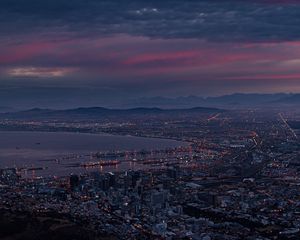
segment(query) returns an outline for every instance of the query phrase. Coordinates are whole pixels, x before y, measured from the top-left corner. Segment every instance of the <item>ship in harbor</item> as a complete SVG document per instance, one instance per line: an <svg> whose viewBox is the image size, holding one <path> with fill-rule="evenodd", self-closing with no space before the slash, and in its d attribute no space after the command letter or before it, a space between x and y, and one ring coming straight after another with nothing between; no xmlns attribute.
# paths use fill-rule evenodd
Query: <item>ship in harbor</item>
<svg viewBox="0 0 300 240"><path fill-rule="evenodd" d="M85 162L80 164L81 167L85 167L86 168L90 167L103 166L115 166L121 163L120 162L119 160L100 160L102 161L90 162Z"/></svg>

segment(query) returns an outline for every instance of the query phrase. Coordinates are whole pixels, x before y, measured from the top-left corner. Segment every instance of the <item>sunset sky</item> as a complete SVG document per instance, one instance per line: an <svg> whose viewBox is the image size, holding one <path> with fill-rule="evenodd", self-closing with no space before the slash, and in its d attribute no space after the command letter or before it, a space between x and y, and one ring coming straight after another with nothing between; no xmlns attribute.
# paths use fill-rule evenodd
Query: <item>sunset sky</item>
<svg viewBox="0 0 300 240"><path fill-rule="evenodd" d="M92 105L104 105L133 98L156 96L166 96L171 97L192 95L211 96L240 92L300 92L300 1L285 0L242 0L138 0L108 0L104 1L96 0L0 0L0 106L28 103L39 105L50 101L53 106L58 103Z"/></svg>

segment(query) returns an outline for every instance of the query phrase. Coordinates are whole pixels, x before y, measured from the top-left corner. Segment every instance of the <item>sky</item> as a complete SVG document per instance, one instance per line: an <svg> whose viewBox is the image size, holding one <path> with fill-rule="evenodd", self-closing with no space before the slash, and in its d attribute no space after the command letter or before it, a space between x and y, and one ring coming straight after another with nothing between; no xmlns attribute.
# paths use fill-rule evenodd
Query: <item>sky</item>
<svg viewBox="0 0 300 240"><path fill-rule="evenodd" d="M0 106L23 107L66 107L98 105L105 106L113 106L136 98L156 96L172 97L193 95L204 96L214 96L239 92L250 93L300 92L300 2L295 0L166 0L42 0L0 0Z"/></svg>

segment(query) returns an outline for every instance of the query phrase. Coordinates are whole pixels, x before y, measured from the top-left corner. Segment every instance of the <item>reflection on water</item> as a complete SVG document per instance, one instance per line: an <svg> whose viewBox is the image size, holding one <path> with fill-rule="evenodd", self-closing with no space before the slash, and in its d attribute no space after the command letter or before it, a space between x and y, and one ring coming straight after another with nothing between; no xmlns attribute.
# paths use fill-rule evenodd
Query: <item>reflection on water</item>
<svg viewBox="0 0 300 240"><path fill-rule="evenodd" d="M145 168L145 165L129 161L123 157L118 157L118 160L121 160L120 164L108 166L96 166L89 168L84 168L77 166L83 162L94 161L91 154L99 151L103 152L108 151L137 150L147 149L146 150L171 148L185 145L185 143L171 140L125 136L114 136L106 134L61 133L55 132L0 132L0 168L13 167L24 168L23 174L29 176L33 174L36 176L68 175L71 173L83 173L87 171L117 171L129 169L136 169Z"/></svg>

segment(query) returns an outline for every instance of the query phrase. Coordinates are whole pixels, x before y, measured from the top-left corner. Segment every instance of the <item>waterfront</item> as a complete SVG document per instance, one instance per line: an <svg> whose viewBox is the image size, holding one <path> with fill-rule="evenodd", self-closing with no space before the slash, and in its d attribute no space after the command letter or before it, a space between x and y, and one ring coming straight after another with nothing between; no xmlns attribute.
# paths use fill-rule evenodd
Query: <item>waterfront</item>
<svg viewBox="0 0 300 240"><path fill-rule="evenodd" d="M13 166L16 161L20 164L18 168L0 168L0 211L12 224L11 235L15 234L20 225L17 216L26 216L23 231L24 239L33 239L44 239L45 234L36 226L45 226L50 236L54 235L53 229L60 229L68 224L65 233L74 232L75 237L60 237L59 239L98 239L108 235L112 239L205 239L244 240L264 239L274 240L300 239L299 201L300 197L299 138L293 127L298 125L300 118L299 111L268 110L238 110L212 114L206 113L179 115L167 114L154 116L149 122L149 116L141 115L128 117L124 123L118 119L109 123L105 121L35 120L0 120L3 129L20 129L31 131L24 133L3 132L0 139L0 154ZM75 233L73 229L80 229L76 226L84 226L94 237L83 238L80 232ZM107 134L78 134L74 131ZM162 139L179 139L177 142ZM129 136L143 136L148 138L128 137ZM52 221L53 216L60 221Z"/></svg>
<svg viewBox="0 0 300 240"><path fill-rule="evenodd" d="M35 176L68 175L75 172L78 173L90 170L75 166L81 162L91 161L91 153L102 152L110 152L131 151L166 149L186 145L186 143L173 140L154 138L147 138L128 136L119 136L104 134L68 133L66 132L22 132L0 131L0 168L10 167L27 168L43 168L43 170L24 172L24 175L31 176L33 173ZM99 168L102 171L116 171L143 167L138 164L125 161L116 166L107 166Z"/></svg>

